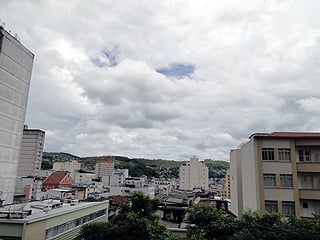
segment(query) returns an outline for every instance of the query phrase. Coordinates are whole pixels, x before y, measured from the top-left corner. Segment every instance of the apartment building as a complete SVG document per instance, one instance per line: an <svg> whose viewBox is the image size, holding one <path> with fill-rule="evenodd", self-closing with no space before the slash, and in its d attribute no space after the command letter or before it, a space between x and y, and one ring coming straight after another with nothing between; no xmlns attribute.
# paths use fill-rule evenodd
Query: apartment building
<svg viewBox="0 0 320 240"><path fill-rule="evenodd" d="M232 150L230 154L231 174L231 211L238 216L246 209L274 212L279 212L285 216L295 215L297 217L312 218L320 215L320 133L286 132L274 132L272 133L256 133L251 135L248 142L241 145L238 149Z"/></svg>
<svg viewBox="0 0 320 240"><path fill-rule="evenodd" d="M105 159L95 165L95 174L96 178L102 178L102 176L109 176L113 175L114 168L114 164L111 157L106 157Z"/></svg>
<svg viewBox="0 0 320 240"><path fill-rule="evenodd" d="M196 157L192 157L189 162L184 163L181 167L180 165L179 174L179 189L186 190L192 190L195 188L199 188L208 189L208 181L209 177L208 172L208 167L205 166L204 162L199 162L199 159Z"/></svg>
<svg viewBox="0 0 320 240"><path fill-rule="evenodd" d="M225 182L226 198L230 199L231 197L231 187L230 183L231 185L230 180L230 170L229 168L226 172Z"/></svg>
<svg viewBox="0 0 320 240"><path fill-rule="evenodd" d="M0 203L8 204L13 202L17 169L24 124L32 69L34 56L27 48L26 48L13 36L0 26Z"/></svg>
<svg viewBox="0 0 320 240"><path fill-rule="evenodd" d="M45 135L44 131L37 129L28 129L28 126L24 125L23 134L21 146L19 162L18 161L17 175L22 177L29 176L38 176L41 169L43 151Z"/></svg>

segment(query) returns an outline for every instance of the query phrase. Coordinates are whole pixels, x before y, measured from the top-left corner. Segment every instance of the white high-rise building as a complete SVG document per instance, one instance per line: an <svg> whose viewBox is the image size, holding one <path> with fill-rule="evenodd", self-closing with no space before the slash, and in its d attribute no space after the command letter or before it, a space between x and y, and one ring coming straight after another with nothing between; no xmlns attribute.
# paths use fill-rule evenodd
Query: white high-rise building
<svg viewBox="0 0 320 240"><path fill-rule="evenodd" d="M181 167L180 165L179 174L180 178L179 189L184 190L192 190L195 188L199 188L208 189L208 167L205 166L204 162L199 162L198 158L194 157L192 157L189 162L184 163Z"/></svg>
<svg viewBox="0 0 320 240"><path fill-rule="evenodd" d="M0 195L1 203L3 200L5 205L13 202L17 169L18 164L26 110L31 76L34 55L27 49L15 38L11 35L2 27L0 27Z"/></svg>

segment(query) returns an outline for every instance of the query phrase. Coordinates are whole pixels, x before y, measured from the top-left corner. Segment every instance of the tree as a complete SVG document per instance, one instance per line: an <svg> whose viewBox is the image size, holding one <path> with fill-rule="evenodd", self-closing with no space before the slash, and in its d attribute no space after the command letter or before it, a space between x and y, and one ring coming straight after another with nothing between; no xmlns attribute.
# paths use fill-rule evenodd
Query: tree
<svg viewBox="0 0 320 240"><path fill-rule="evenodd" d="M87 240L113 239L114 240L175 240L180 239L167 230L165 226L159 223L159 220L155 213L160 202L158 199L152 199L140 192L135 192L131 198L130 203L123 204L120 208L117 215L115 217L112 222L104 223L91 223L86 225L81 228L80 238Z"/></svg>
<svg viewBox="0 0 320 240"><path fill-rule="evenodd" d="M282 217L279 213L257 212L248 211L244 212L241 218L235 218L224 212L207 207L193 207L187 210L187 215L189 218L190 226L188 230L188 239L224 240L228 239L233 240L246 240L250 239L269 240L277 239L288 240L307 240L320 239L320 219L300 219L293 217L288 218Z"/></svg>

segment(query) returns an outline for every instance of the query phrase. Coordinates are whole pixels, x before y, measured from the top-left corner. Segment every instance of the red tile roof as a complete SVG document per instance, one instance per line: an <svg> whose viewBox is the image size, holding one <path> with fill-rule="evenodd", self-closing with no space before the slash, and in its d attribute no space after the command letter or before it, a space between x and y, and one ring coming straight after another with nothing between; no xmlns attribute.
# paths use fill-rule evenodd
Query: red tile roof
<svg viewBox="0 0 320 240"><path fill-rule="evenodd" d="M69 172L54 172L42 183L45 184L58 184L63 180L65 176L69 174Z"/></svg>
<svg viewBox="0 0 320 240"><path fill-rule="evenodd" d="M320 132L274 132L272 133L255 133L250 136L250 138L253 136L259 138L280 138L320 138Z"/></svg>

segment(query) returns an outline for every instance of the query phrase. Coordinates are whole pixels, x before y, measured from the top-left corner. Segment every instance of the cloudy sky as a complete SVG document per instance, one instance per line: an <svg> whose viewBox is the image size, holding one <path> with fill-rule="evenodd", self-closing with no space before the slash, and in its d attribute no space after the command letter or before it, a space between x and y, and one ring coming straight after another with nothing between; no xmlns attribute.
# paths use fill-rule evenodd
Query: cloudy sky
<svg viewBox="0 0 320 240"><path fill-rule="evenodd" d="M79 156L105 155L109 154L136 157L185 160L194 155L202 159L206 158L228 160L230 149L237 147L255 132L292 131L320 131L320 1L281 0L246 0L242 1L198 0L191 1L183 0L168 1L150 0L98 0L94 1L72 0L0 0L0 18L7 30L18 34L21 42L35 54L26 120L30 128L46 130L45 151L66 151Z"/></svg>

